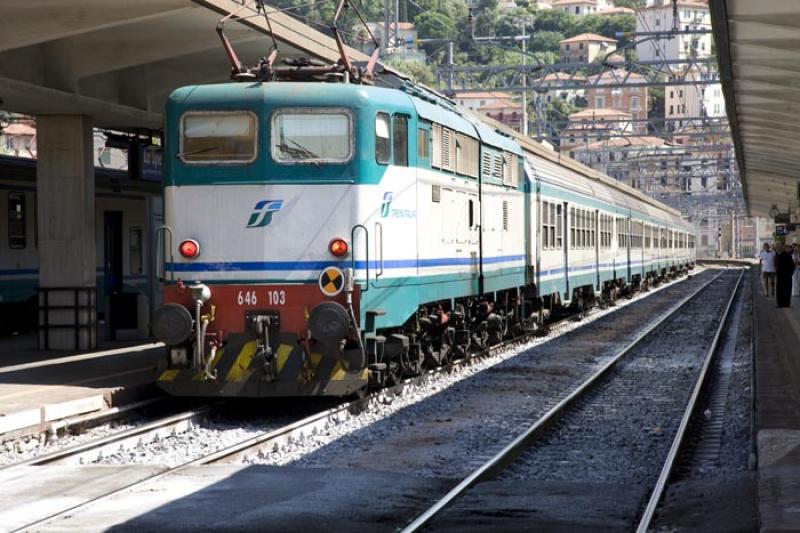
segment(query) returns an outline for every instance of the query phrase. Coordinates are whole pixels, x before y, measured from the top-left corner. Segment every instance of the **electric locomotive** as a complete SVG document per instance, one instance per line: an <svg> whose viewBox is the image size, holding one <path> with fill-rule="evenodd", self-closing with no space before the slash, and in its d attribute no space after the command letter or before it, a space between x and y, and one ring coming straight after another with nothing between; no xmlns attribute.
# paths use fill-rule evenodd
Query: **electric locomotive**
<svg viewBox="0 0 800 533"><path fill-rule="evenodd" d="M617 226L619 235L630 235L630 219L641 218L643 225L687 232L685 224L666 219L657 207L651 217L621 198L592 199L598 182L579 192L563 178L559 165L531 152L529 144L460 110L449 99L396 77L394 87L378 87L371 83L375 57L364 67L353 66L344 53L340 63L325 68L298 61L283 70L274 66L274 52L255 69L243 69L220 29L237 82L179 88L167 103L164 166L165 225L160 231L164 246L165 305L153 315L153 333L168 345L167 365L156 383L170 394L204 396L268 396L349 395L417 373L536 326L547 306L587 299L662 273L642 261L638 274L631 271L631 240L614 247L628 262L611 258L611 268L601 267L597 219L589 216L603 208L626 222ZM565 265L578 242L588 264ZM605 183L620 198L625 188ZM637 196L638 204L661 205ZM543 268L544 258L561 266ZM671 265L677 269L690 265L685 261ZM584 206L576 219L575 205Z"/></svg>

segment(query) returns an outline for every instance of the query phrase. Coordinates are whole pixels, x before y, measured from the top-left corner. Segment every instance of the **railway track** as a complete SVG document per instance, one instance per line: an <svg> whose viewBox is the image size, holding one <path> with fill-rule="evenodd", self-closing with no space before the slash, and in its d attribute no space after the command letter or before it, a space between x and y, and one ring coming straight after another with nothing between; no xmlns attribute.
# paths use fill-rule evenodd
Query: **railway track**
<svg viewBox="0 0 800 533"><path fill-rule="evenodd" d="M237 461L246 459L248 455L257 454L261 449L279 447L289 442L302 439L325 430L330 425L369 409L372 404L379 403L387 396L398 394L405 388L434 378L439 374L470 365L501 351L511 349L533 337L537 333L531 333L491 347L484 351L453 362L446 366L432 369L421 375L407 379L395 386L372 393L361 399L356 399L249 438L194 459L170 466L165 466L133 482L123 483L102 494L17 527L11 531L21 531L33 529L74 513L85 507L133 488L194 466ZM91 441L0 467L0 472L59 464L91 464L113 453L172 436L188 430L223 409L225 404L221 402L166 417L161 419ZM554 334L575 321L575 317L567 317L548 325L548 334Z"/></svg>
<svg viewBox="0 0 800 533"><path fill-rule="evenodd" d="M26 466L42 466L50 464L86 464L94 462L105 455L124 449L133 447L142 443L169 437L185 430L205 419L222 408L223 403L216 403L159 419L133 428L113 433L94 440L30 458L0 467L0 471Z"/></svg>
<svg viewBox="0 0 800 533"><path fill-rule="evenodd" d="M550 465L570 463L570 459L565 459L564 452L571 454L575 452L575 442L590 440L592 436L584 434L571 441L562 435L577 430L578 422L568 417L576 411L594 409L597 419L597 411L608 411L610 402L598 391L614 382L611 377L628 358L653 335L664 327L674 317L702 295L727 274L723 271L666 311L658 320L646 328L634 339L603 366L502 449L469 474L451 490L413 520L403 529L403 533L412 533L438 523L437 518L444 520L445 511L472 492L480 483L505 476L522 481L536 475L524 461L537 453L544 453L544 459L535 466L545 469ZM689 397L660 472L649 494L649 498L638 523L635 527L638 533L642 533L648 530L676 462L686 434L688 425L707 375L732 305L740 287L743 274L739 274L710 343L705 353ZM547 454L547 444L541 444L547 435L559 434L550 441L560 441L562 449L555 453ZM477 495L464 505L479 510L485 515L492 512L481 506L481 496ZM593 446L603 446L603 442L593 441ZM453 529L452 524L445 524L444 530ZM601 407L591 407L595 400ZM616 403L610 410L616 409Z"/></svg>
<svg viewBox="0 0 800 533"><path fill-rule="evenodd" d="M388 397L399 394L404 388L434 379L438 374L447 373L461 367L467 367L495 354L526 343L535 334L529 334L492 347L471 357L455 361L447 366L430 370L424 374L407 380L393 387L375 392L362 399L357 399L297 420L198 457L174 465L161 467L132 482L124 483L100 495L63 509L21 526L17 530L36 528L73 513L87 506L138 486L194 466L243 461L266 450L278 448L292 442L296 442L326 431L329 427L370 409L374 404L380 404ZM35 466L58 464L89 464L119 449L140 445L140 443L168 437L204 420L219 410L222 406L216 404L160 420L88 443L7 466L5 470ZM549 330L551 334L557 333L575 322L574 317L567 317L550 325Z"/></svg>

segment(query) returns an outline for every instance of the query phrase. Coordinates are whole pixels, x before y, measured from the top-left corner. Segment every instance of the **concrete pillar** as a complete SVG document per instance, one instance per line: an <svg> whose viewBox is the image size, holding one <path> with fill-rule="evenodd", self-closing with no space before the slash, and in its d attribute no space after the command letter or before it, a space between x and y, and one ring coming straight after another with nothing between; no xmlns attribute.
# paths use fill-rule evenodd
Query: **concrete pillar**
<svg viewBox="0 0 800 533"><path fill-rule="evenodd" d="M96 298L95 185L93 158L93 136L91 118L81 115L42 115L37 117L37 208L39 240L39 321L40 325L39 344L41 349L70 350L84 350L96 347Z"/></svg>

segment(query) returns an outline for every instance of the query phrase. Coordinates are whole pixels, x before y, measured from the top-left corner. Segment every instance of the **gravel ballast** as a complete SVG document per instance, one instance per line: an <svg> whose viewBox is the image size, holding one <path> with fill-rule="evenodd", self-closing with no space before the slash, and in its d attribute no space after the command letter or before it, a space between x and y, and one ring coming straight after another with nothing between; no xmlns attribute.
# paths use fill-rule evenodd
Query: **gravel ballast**
<svg viewBox="0 0 800 533"><path fill-rule="evenodd" d="M387 397L384 404L368 412L341 420L322 434L248 458L249 463L325 468L330 467L365 468L404 472L424 476L456 478L465 476L530 424L641 331L655 316L711 278L715 272L706 272L685 282L672 285L636 300L614 313L602 312L593 320L554 339L534 341L531 345L484 360L475 365L440 377L418 387L410 387L399 397Z"/></svg>

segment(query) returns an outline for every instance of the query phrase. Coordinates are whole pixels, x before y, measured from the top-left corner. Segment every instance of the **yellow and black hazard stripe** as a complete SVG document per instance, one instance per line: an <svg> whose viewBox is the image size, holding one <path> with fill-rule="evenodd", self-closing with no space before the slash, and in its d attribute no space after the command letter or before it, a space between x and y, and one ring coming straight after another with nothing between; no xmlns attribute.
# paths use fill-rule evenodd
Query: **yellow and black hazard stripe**
<svg viewBox="0 0 800 533"><path fill-rule="evenodd" d="M241 389L253 380L263 383L267 371L264 359L257 356L257 344L251 335L235 334L230 336L227 345L216 352L214 359L209 366L212 371L216 370L216 380L210 381L206 379L202 371L187 369L171 369L163 371L157 381L173 392L190 391L194 387L212 387L224 396L236 396ZM273 360L272 377L268 382L293 382L303 387L318 384L324 387L329 383L353 380L367 380L368 372L366 368L356 368L330 354L325 354L314 351L307 355L295 334L282 333L278 336Z"/></svg>

